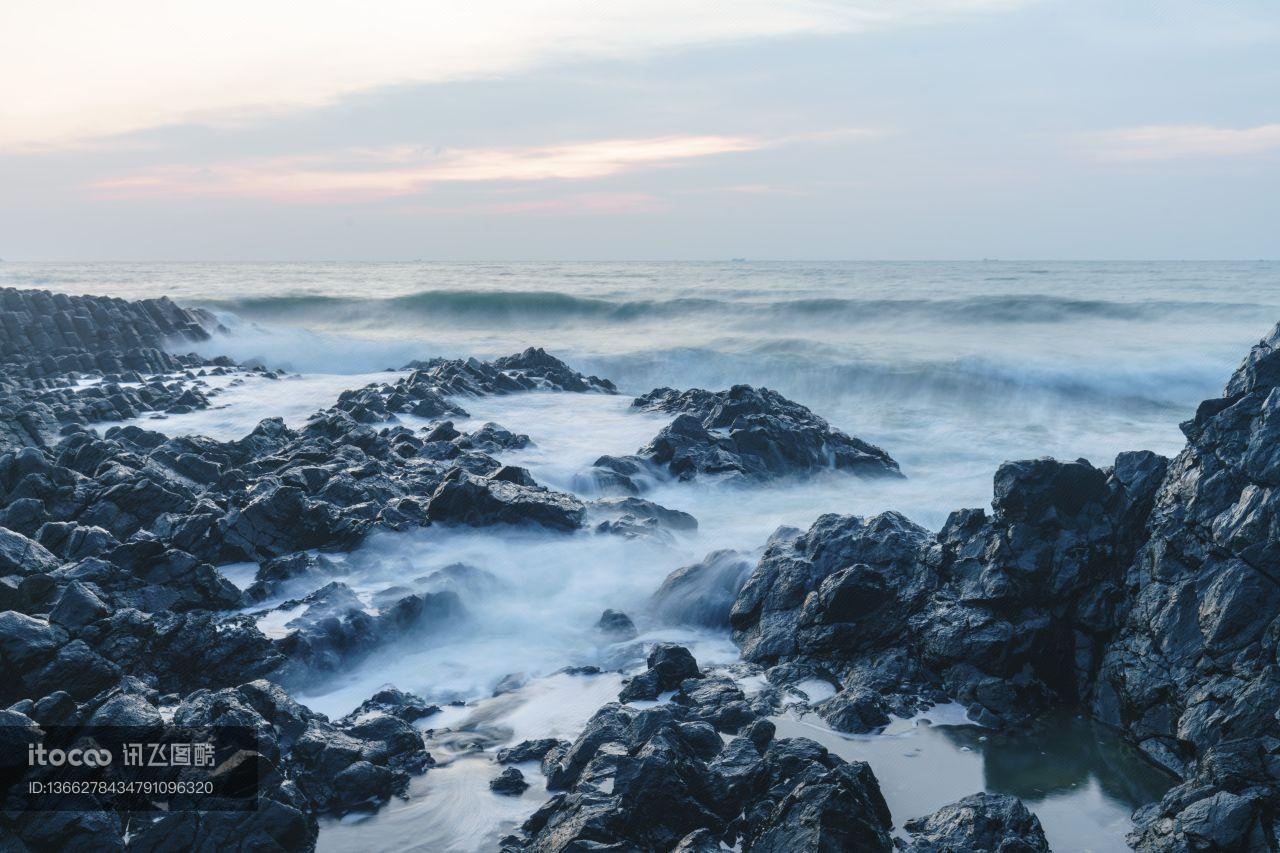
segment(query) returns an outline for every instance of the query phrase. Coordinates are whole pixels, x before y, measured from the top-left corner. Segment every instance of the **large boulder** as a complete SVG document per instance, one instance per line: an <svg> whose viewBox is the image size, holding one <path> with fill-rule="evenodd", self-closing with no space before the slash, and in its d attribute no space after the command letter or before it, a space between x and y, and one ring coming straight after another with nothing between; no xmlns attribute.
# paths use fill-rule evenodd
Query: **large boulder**
<svg viewBox="0 0 1280 853"><path fill-rule="evenodd" d="M436 490L427 505L427 517L434 521L480 526L499 524L520 525L530 524L556 530L571 531L582 526L585 515L585 506L573 496L542 487L530 486L501 479L480 477L455 469Z"/></svg>
<svg viewBox="0 0 1280 853"><path fill-rule="evenodd" d="M677 414L677 418L638 454L679 479L690 479L701 474L730 474L755 481L834 468L866 476L900 476L898 464L882 449L835 429L809 409L768 389L737 385L722 393L696 389L680 392L667 388L656 389L635 400L632 406L640 410Z"/></svg>
<svg viewBox="0 0 1280 853"><path fill-rule="evenodd" d="M1049 847L1038 818L1019 800L1012 796L989 793L978 793L943 807L931 815L906 821L904 827L911 839L902 849L908 853L953 853L957 851L971 851L975 853L1048 853Z"/></svg>

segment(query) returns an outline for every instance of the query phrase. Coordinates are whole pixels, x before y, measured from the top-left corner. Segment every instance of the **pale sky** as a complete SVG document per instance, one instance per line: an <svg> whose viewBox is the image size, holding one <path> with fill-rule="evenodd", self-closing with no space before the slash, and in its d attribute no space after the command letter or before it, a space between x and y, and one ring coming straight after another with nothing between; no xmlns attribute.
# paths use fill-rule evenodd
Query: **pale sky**
<svg viewBox="0 0 1280 853"><path fill-rule="evenodd" d="M0 257L13 260L952 258L1280 258L1280 3L1275 0L735 0L728 2L563 0L458 2L225 0L218 4L144 0L7 0L0 4Z"/></svg>

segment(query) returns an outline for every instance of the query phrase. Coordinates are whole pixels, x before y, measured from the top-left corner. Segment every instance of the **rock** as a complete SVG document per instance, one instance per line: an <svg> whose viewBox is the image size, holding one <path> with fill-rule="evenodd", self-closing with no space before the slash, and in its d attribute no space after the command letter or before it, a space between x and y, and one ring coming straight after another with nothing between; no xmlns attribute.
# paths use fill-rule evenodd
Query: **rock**
<svg viewBox="0 0 1280 853"><path fill-rule="evenodd" d="M929 816L906 821L904 828L910 835L910 839L902 849L911 853L948 853L962 850L977 853L1048 853L1049 847L1038 819L1016 797L990 793L978 793L964 798L955 803L945 806Z"/></svg>
<svg viewBox="0 0 1280 853"><path fill-rule="evenodd" d="M488 476L490 480L513 483L518 485L536 488L537 484L530 473L526 469L516 466L504 465L493 472Z"/></svg>
<svg viewBox="0 0 1280 853"><path fill-rule="evenodd" d="M565 748L569 747L569 742L551 738L533 740L525 740L513 747L502 749L497 752L496 759L499 764L511 764L529 761L541 761L548 753L557 748Z"/></svg>
<svg viewBox="0 0 1280 853"><path fill-rule="evenodd" d="M107 531L102 528L81 526L73 522L46 522L39 530L36 537L40 543L63 560L74 561L89 557L99 556L119 546L119 542Z"/></svg>
<svg viewBox="0 0 1280 853"><path fill-rule="evenodd" d="M765 480L787 475L806 474L832 468L850 471L861 476L901 476L897 462L879 448L834 429L808 409L768 389L739 385L721 393L694 389L680 393L668 388L656 389L632 402L635 409L675 413L678 417L637 455L682 481L701 475L726 474L753 480Z"/></svg>
<svg viewBox="0 0 1280 853"><path fill-rule="evenodd" d="M844 655L843 642L849 639L864 644L877 638L899 637L906 621L937 585L936 572L920 559L929 542L928 532L896 513L885 513L870 519L824 515L802 536L784 530L774 534L754 571L741 589L729 617L745 659L766 664L814 647L832 647L834 654ZM870 585L864 591L848 588L854 582ZM850 566L862 566L855 577L845 570ZM819 591L809 605L806 598Z"/></svg>
<svg viewBox="0 0 1280 853"><path fill-rule="evenodd" d="M429 703L414 694L405 692L393 687L388 687L377 692L370 699L366 700L350 715L351 720L375 711L394 716L411 723L439 712L439 706Z"/></svg>
<svg viewBox="0 0 1280 853"><path fill-rule="evenodd" d="M464 436L460 436L454 440L455 445L464 448L492 454L502 451L524 449L532 444L528 435L514 433L495 423L487 422L477 430ZM505 466L517 471L525 470L514 466ZM506 479L505 475L499 479ZM534 485L531 481L528 485ZM532 480L531 476L527 479Z"/></svg>
<svg viewBox="0 0 1280 853"><path fill-rule="evenodd" d="M657 643L647 656L647 669L627 682L619 695L619 701L626 702L637 700L655 699L659 694L678 688L684 679L700 677L697 664L691 653L684 647L670 643Z"/></svg>
<svg viewBox="0 0 1280 853"><path fill-rule="evenodd" d="M0 574L14 574L25 575L56 570L60 564L58 558L40 544L19 533L4 527L0 527Z"/></svg>
<svg viewBox="0 0 1280 853"><path fill-rule="evenodd" d="M164 722L155 706L149 703L143 697L136 695L123 693L110 698L97 709L89 720L90 725L99 726L150 728L159 728Z"/></svg>
<svg viewBox="0 0 1280 853"><path fill-rule="evenodd" d="M292 631L274 644L277 649L310 672L333 671L360 660L378 647L410 637L419 637L457 623L465 617L466 612L456 594L450 591L407 595L374 616L365 611L361 602L343 583L332 583L302 600L308 605L307 610L286 625ZM286 602L281 608L288 609L297 606L298 602Z"/></svg>
<svg viewBox="0 0 1280 853"><path fill-rule="evenodd" d="M39 619L12 611L0 613L0 657L8 674L25 671L52 658L54 654L68 639L64 631Z"/></svg>
<svg viewBox="0 0 1280 853"><path fill-rule="evenodd" d="M415 371L396 385L396 390L412 400L425 389L439 395L479 396L537 390L608 393L617 393L612 382L593 376L585 376L572 370L563 362L540 349L530 348L521 353L497 359L490 364L477 359L459 360L434 359L426 362L411 362L403 368Z"/></svg>
<svg viewBox="0 0 1280 853"><path fill-rule="evenodd" d="M890 722L885 701L878 695L868 690L855 687L841 691L816 706L819 715L836 730L851 733L863 733L875 730L886 725Z"/></svg>
<svg viewBox="0 0 1280 853"><path fill-rule="evenodd" d="M614 521L627 518L638 521L652 521L661 528L676 531L692 531L698 528L697 520L690 514L662 506L651 501L636 497L625 497L591 501L590 509L594 518L607 517Z"/></svg>
<svg viewBox="0 0 1280 853"><path fill-rule="evenodd" d="M667 576L650 601L650 611L656 619L665 624L717 628L727 628L730 623L730 612L735 599L752 570L752 563L741 553L730 550L720 550L709 554L697 563L677 569Z"/></svg>
<svg viewBox="0 0 1280 853"><path fill-rule="evenodd" d="M489 782L489 787L494 793L512 796L520 796L529 786L520 770L514 767L509 767Z"/></svg>
<svg viewBox="0 0 1280 853"><path fill-rule="evenodd" d="M635 638L638 634L636 627L630 618L624 613L606 608L595 626L596 631L610 642L624 642Z"/></svg>
<svg viewBox="0 0 1280 853"><path fill-rule="evenodd" d="M113 609L88 586L79 582L73 582L64 588L49 615L50 621L70 631L74 631L99 619L109 616Z"/></svg>
<svg viewBox="0 0 1280 853"><path fill-rule="evenodd" d="M533 487L497 480L484 479L459 471L456 475L442 483L432 496L427 506L427 515L430 520L480 526L499 524L531 524L557 530L569 531L581 527L586 512L582 503L572 496L540 487Z"/></svg>
<svg viewBox="0 0 1280 853"><path fill-rule="evenodd" d="M682 720L683 706L661 706L642 711L611 704L598 711L575 742L549 766L549 786L557 793L522 826L524 836L506 839L506 849L553 850L598 849L693 850L716 849L721 841L749 850L850 849L889 851L889 814L867 765L848 765L812 741L775 741L762 756L754 740L741 736L724 745L710 725Z"/></svg>
<svg viewBox="0 0 1280 853"><path fill-rule="evenodd" d="M123 673L119 667L96 652L80 638L65 644L46 665L30 675L27 680L29 688L37 693L44 691L62 691L80 701L86 701L119 681Z"/></svg>

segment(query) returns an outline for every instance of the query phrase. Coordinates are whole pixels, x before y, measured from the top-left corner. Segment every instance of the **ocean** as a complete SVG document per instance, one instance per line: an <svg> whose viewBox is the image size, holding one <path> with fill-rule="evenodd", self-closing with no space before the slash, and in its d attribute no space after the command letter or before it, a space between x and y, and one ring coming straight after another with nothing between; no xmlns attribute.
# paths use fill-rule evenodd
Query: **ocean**
<svg viewBox="0 0 1280 853"><path fill-rule="evenodd" d="M199 349L290 370L286 381L253 380L226 390L214 408L145 424L166 431L238 439L264 417L280 415L297 425L346 389L384 378L414 358L502 355L539 345L579 370L614 380L621 397L539 393L465 401L471 427L490 420L531 436L535 445L504 457L555 488L578 490L577 475L602 454L632 454L667 421L627 411L630 397L660 386L720 389L739 383L766 386L806 405L839 428L882 447L901 463L904 481L866 481L835 474L732 492L701 483L663 486L647 497L698 517L699 531L672 544L539 533L428 529L375 535L341 560L346 581L364 597L458 561L483 567L498 579L459 631L337 676L298 698L325 714L344 715L386 682L456 706L431 724L469 733L471 748L446 740L432 748L445 765L415 782L414 797L358 824L330 821L320 835L321 848L340 849L358 831L365 849L486 850L541 802L539 786L514 801L488 797L486 748L523 737L567 736L618 689L616 673L587 682L553 674L566 665L619 665L589 629L606 606L637 616L644 640L674 639L689 645L701 663L731 663L737 654L728 636L645 625L644 603L668 572L720 547L755 553L779 524L806 527L823 512L868 514L894 509L935 530L953 509L990 504L992 476L1001 461L1050 455L1108 465L1119 451L1141 449L1175 455L1184 443L1178 427L1204 398L1216 396L1240 359L1280 318L1280 262L943 262L0 264L0 285L137 298L163 296L214 311L225 329ZM1033 772L1015 783L1059 849L1122 849L1129 810L1157 796L1167 781L1102 732L995 745L969 727L931 727L905 720L899 732L860 740L823 732L851 758L869 757L899 822L981 788L1007 790L993 770L1022 749L1078 761L1078 773L1042 787ZM515 673L526 686L494 698L493 686ZM228 566L227 577L246 577L253 566Z"/></svg>

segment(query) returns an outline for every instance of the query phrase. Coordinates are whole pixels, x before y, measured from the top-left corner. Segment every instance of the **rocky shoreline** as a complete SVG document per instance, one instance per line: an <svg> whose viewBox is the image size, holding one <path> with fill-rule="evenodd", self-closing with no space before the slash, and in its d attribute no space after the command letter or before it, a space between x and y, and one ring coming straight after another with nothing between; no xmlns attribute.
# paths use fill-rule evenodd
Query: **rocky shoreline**
<svg viewBox="0 0 1280 853"><path fill-rule="evenodd" d="M16 849L311 849L321 815L376 809L433 765L422 728L439 709L411 694L383 689L348 716L331 720L300 705L288 693L395 644L415 641L469 618L456 585L485 583L483 573L462 565L443 583L386 594L372 613L331 571L325 553L349 550L375 530L523 525L567 535L662 538L697 525L697 519L641 497L654 482L713 481L718 488L837 469L859 477L902 477L894 458L769 389L653 390L633 407L675 417L635 455L602 457L574 483L577 495L547 487L500 457L531 439L496 423L460 431L469 398L518 393L617 394L611 381L578 373L538 348L493 361L437 359L409 364L395 378L349 391L298 429L271 418L238 441L169 436L133 425L96 431L93 424L214 407L221 384L249 370L270 381L276 372L172 351L217 331L215 318L159 299L138 302L4 289L0 369L0 655L4 737L37 738L39 726L233 723L255 729L265 772L257 811L248 814L175 812L144 821L114 811L0 815ZM1172 460L1144 451L1121 454L1110 467L1045 459L1006 463L996 472L993 510L957 509L937 535L896 514L819 517L807 531L777 530L758 560L723 551L671 575L652 601L659 619L729 629L745 660L770 686L748 696L730 671L700 665L685 647L661 644L574 741L527 741L496 757L501 764L539 762L549 797L503 850L751 850L1048 850L1039 821L1014 797L979 793L925 816L890 814L871 765L844 761L810 739L774 737L783 691L817 680L833 692L811 706L835 730L864 733L943 701L958 701L984 726L1015 728L1049 709L1071 708L1114 727L1183 782L1137 813L1129 842L1138 851L1280 850L1280 554L1278 540L1280 326L1250 353L1219 399L1206 401L1183 427L1188 446ZM531 781L518 768L494 766L494 792L519 795ZM213 567L244 561L258 565L253 583L241 591ZM606 613L596 630L620 641L635 636L626 614ZM265 612L279 614L288 632L269 638L256 624ZM432 421L417 431L397 422L401 414Z"/></svg>

